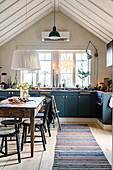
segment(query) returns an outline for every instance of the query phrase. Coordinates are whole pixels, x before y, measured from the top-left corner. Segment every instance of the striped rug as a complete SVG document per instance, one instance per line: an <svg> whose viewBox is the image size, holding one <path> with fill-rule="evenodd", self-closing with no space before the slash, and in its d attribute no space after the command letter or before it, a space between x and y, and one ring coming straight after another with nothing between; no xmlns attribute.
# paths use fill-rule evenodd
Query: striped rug
<svg viewBox="0 0 113 170"><path fill-rule="evenodd" d="M87 124L62 124L62 131L58 130L57 139L55 149L55 154L53 166L53 170L97 170L111 170L111 166L107 160L104 154L96 141L90 130L90 129Z"/></svg>

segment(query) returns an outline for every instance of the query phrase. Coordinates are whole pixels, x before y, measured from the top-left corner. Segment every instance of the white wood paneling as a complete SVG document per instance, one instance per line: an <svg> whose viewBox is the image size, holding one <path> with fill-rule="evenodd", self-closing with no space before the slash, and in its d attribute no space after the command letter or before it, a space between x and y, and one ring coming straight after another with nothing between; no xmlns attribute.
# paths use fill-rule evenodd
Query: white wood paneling
<svg viewBox="0 0 113 170"><path fill-rule="evenodd" d="M111 39L107 39L103 37L102 38L102 34L101 36L98 32L95 32L97 31L93 29L93 26L91 29L90 24L88 27L85 23L84 25L84 22L83 22L74 16L73 17L72 12L68 13L70 12L67 13L67 12L68 11L61 8L59 9L63 12L62 13L66 15L67 14L68 16L69 17L77 23L79 24L87 30L92 33L97 37L106 43L109 43L107 42L111 41Z"/></svg>
<svg viewBox="0 0 113 170"><path fill-rule="evenodd" d="M100 36L101 37L105 39L105 42L107 39L107 41L111 40L111 37L110 37L105 34L100 30L93 24L89 22L87 22L89 21L85 19L84 14L83 16L80 12L79 15L77 11L77 14L74 9L74 11L67 8L66 6L62 5L61 4L62 10L61 9L62 13L64 9L67 13L68 10L67 16L70 12L71 16L70 15L71 19L73 17L75 19L77 19L79 24L83 23L82 24L82 26L89 30L90 29L91 29L93 34L98 33Z"/></svg>
<svg viewBox="0 0 113 170"><path fill-rule="evenodd" d="M113 1L111 0L55 0L55 10L57 11L61 11L62 13L66 15L86 29L95 35L103 41L107 43L111 41L113 38ZM27 24L27 28L38 21L46 15L53 11L54 11L54 0L0 0L0 13L1 11L0 19L1 23L0 28L0 45L2 45L18 34L26 29Z"/></svg>

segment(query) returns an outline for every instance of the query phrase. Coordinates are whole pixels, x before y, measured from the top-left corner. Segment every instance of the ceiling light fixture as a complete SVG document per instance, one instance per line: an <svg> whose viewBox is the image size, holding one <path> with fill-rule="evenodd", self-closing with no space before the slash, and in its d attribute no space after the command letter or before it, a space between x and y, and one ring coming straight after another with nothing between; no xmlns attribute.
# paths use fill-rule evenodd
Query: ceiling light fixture
<svg viewBox="0 0 113 170"><path fill-rule="evenodd" d="M42 69L40 67L40 62L38 54L38 51L36 50L32 50L27 49L23 50L15 50L13 53L12 62L11 69L14 70L38 70ZM25 31L26 37L28 37L27 32L27 0L26 1L26 33Z"/></svg>
<svg viewBox="0 0 113 170"><path fill-rule="evenodd" d="M14 70L40 70L40 62L38 54L38 51L36 50L15 50L13 54L11 69Z"/></svg>
<svg viewBox="0 0 113 170"><path fill-rule="evenodd" d="M53 29L49 34L49 38L54 39L59 39L60 37L60 36L59 32L56 31L55 20L55 0L54 1L54 24Z"/></svg>
<svg viewBox="0 0 113 170"><path fill-rule="evenodd" d="M95 52L94 56L97 57L98 57L98 50L97 49L91 41L89 41L86 49L87 57L87 58L89 61L92 57L87 51L90 44L92 44L93 48L94 46Z"/></svg>

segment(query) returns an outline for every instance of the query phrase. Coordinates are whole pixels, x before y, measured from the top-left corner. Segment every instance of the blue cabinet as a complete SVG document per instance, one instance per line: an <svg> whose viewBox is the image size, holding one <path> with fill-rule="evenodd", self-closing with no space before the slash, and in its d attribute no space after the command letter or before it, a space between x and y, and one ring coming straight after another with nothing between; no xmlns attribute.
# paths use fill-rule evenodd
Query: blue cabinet
<svg viewBox="0 0 113 170"><path fill-rule="evenodd" d="M65 109L64 107L65 112L65 116L68 117L78 117L79 112L78 111L78 93L73 93L75 94L67 94L65 97Z"/></svg>
<svg viewBox="0 0 113 170"><path fill-rule="evenodd" d="M60 116L59 114L60 117L65 117L64 111L65 105L65 96L61 94L55 93L53 93L56 103L57 108L60 112Z"/></svg>
<svg viewBox="0 0 113 170"><path fill-rule="evenodd" d="M78 115L78 93L65 93L67 92L63 93L59 93L57 92L55 93L51 93L54 95L58 111L59 109L60 111L60 116L63 117L77 117Z"/></svg>
<svg viewBox="0 0 113 170"><path fill-rule="evenodd" d="M112 124L112 110L109 106L109 102L110 100L111 94L104 93L98 92L97 93L97 116L100 121L104 124Z"/></svg>
<svg viewBox="0 0 113 170"><path fill-rule="evenodd" d="M6 90L2 90L4 91L0 91L0 96L4 96L8 98L11 97L15 96L19 96L20 94L18 89L17 91L11 90L12 91Z"/></svg>
<svg viewBox="0 0 113 170"><path fill-rule="evenodd" d="M30 98L31 97L39 97L40 95L38 91L29 91Z"/></svg>
<svg viewBox="0 0 113 170"><path fill-rule="evenodd" d="M49 91L40 91L30 90L29 92L31 97L48 96L54 95L58 111L59 109L60 111L60 117L79 117L84 118L82 117L91 118L97 118L102 121L103 124L111 124L112 120L112 109L108 106L111 94L110 93L92 92L67 92ZM0 90L0 96L9 97L16 96L20 96L19 90Z"/></svg>
<svg viewBox="0 0 113 170"><path fill-rule="evenodd" d="M92 117L91 111L92 103L91 101L92 97L91 93L82 93L82 91L79 95L79 100L78 98L79 102L79 117Z"/></svg>
<svg viewBox="0 0 113 170"><path fill-rule="evenodd" d="M8 98L10 96L8 92L9 91L0 91L0 96L2 96Z"/></svg>

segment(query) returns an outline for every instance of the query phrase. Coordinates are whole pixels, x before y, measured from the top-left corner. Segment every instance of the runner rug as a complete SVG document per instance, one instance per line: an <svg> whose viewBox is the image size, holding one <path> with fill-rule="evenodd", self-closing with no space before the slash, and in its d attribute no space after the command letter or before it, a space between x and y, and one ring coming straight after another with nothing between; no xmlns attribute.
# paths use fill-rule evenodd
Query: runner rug
<svg viewBox="0 0 113 170"><path fill-rule="evenodd" d="M53 166L53 170L97 170L111 170L111 166L105 156L95 139L89 128L87 124L62 124L62 131L58 130L57 139L55 149L55 154Z"/></svg>

